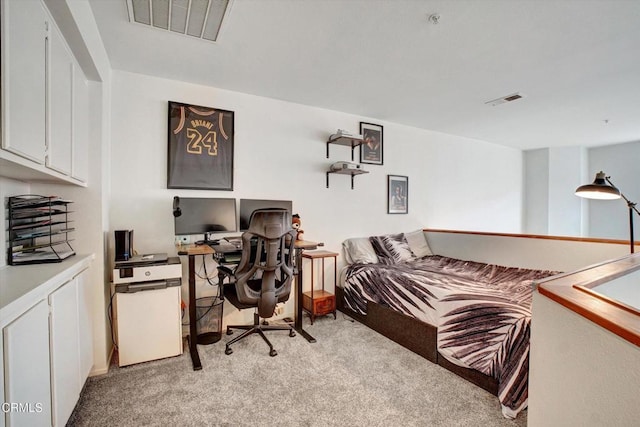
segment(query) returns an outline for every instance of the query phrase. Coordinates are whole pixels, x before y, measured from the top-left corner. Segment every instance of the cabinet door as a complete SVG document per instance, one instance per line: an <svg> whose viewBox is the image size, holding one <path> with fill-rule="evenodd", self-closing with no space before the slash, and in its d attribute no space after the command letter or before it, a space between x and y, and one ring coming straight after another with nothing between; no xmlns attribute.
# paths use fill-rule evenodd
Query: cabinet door
<svg viewBox="0 0 640 427"><path fill-rule="evenodd" d="M133 293L116 293L116 308L119 366L123 366L158 359L175 356L182 353L182 332L180 303L181 299L181 291L180 286L154 290L149 290Z"/></svg>
<svg viewBox="0 0 640 427"><path fill-rule="evenodd" d="M48 151L46 162L46 166L64 174L71 175L72 143L72 98L73 76L73 58L61 34L56 26L52 24L50 28L49 57L49 96L48 111L50 134L49 132Z"/></svg>
<svg viewBox="0 0 640 427"><path fill-rule="evenodd" d="M7 426L51 426L51 399L49 354L49 305L43 300L3 329L5 365L5 402L24 405L6 413Z"/></svg>
<svg viewBox="0 0 640 427"><path fill-rule="evenodd" d="M41 164L45 163L46 111L46 53L47 15L42 3L38 1L2 0L2 94L4 101L2 112L4 114L2 148Z"/></svg>
<svg viewBox="0 0 640 427"><path fill-rule="evenodd" d="M72 151L72 177L82 182L87 182L88 174L89 118L89 92L88 83L81 68L74 61L73 116L72 120L73 126Z"/></svg>
<svg viewBox="0 0 640 427"><path fill-rule="evenodd" d="M4 387L4 356L3 343L3 339L0 339L0 395L3 403L9 401L5 398ZM0 427L5 427L5 417L4 412L0 412Z"/></svg>
<svg viewBox="0 0 640 427"><path fill-rule="evenodd" d="M78 316L79 342L79 348L80 388L82 388L93 366L93 325L91 311L92 304L90 288L88 276L90 270L86 270L77 276L78 306L79 318Z"/></svg>
<svg viewBox="0 0 640 427"><path fill-rule="evenodd" d="M48 296L51 309L50 336L51 344L51 379L52 403L54 426L64 426L72 412L79 397L80 389L79 350L79 334L77 280L73 279Z"/></svg>

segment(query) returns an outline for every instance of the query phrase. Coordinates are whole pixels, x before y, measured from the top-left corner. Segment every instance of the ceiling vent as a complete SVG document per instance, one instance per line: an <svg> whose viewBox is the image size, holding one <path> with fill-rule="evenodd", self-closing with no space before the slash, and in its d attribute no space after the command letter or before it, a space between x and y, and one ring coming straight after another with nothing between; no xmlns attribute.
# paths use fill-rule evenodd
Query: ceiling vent
<svg viewBox="0 0 640 427"><path fill-rule="evenodd" d="M194 37L213 42L217 41L223 21L230 11L232 0L126 0L130 22L148 26Z"/></svg>
<svg viewBox="0 0 640 427"><path fill-rule="evenodd" d="M485 102L485 104L493 106L496 106L505 103L514 101L520 99L524 97L524 95L520 93L516 93L505 96L489 101Z"/></svg>

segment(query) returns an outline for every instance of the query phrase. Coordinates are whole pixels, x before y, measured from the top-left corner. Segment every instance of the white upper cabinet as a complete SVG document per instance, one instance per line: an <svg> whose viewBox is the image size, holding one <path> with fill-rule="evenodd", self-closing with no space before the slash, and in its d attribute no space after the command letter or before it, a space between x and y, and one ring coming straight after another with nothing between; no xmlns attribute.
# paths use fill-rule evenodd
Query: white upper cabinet
<svg viewBox="0 0 640 427"><path fill-rule="evenodd" d="M0 160L7 159L23 167L64 181L83 185L87 183L88 169L88 124L90 101L87 81L62 33L41 0L0 0L2 11L1 41L2 45L2 150Z"/></svg>
<svg viewBox="0 0 640 427"><path fill-rule="evenodd" d="M2 125L3 129L2 148L43 165L45 160L46 108L46 45L48 18L43 5L38 1L12 1L2 0L2 87L3 99L2 110L4 118Z"/></svg>
<svg viewBox="0 0 640 427"><path fill-rule="evenodd" d="M72 125L73 134L72 139L72 171L71 176L80 181L86 183L88 178L88 169L89 123L89 110L90 106L89 99L89 90L88 83L79 65L74 64L73 108Z"/></svg>
<svg viewBox="0 0 640 427"><path fill-rule="evenodd" d="M49 125L48 154L46 160L46 166L66 175L71 175L72 149L72 97L74 60L62 36L56 26L51 26L49 40L49 93L49 99L48 111Z"/></svg>

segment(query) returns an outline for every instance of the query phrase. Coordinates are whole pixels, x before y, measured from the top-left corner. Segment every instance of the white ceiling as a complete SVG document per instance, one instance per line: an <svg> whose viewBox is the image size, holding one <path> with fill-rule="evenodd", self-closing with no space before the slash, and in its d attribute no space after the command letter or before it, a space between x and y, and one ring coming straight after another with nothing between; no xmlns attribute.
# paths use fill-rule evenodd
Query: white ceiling
<svg viewBox="0 0 640 427"><path fill-rule="evenodd" d="M492 142L523 149L572 145L593 146L640 141L640 0L235 0L216 44L128 22L126 0L89 0L113 68L259 95ZM493 107L484 102L517 92L526 95L523 99ZM426 19L435 12L442 17L436 26Z"/></svg>

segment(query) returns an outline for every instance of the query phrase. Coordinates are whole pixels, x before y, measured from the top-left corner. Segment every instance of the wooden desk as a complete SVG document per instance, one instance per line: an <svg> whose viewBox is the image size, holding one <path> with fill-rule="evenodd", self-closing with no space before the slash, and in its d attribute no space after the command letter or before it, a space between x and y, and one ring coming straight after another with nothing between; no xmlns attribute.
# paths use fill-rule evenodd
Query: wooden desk
<svg viewBox="0 0 640 427"><path fill-rule="evenodd" d="M188 256L188 290L189 294L188 298L189 312L189 348L194 370L201 370L202 366L197 347L197 335L196 294L195 284L196 280L195 269L195 257L199 255L211 255L216 252L208 245L191 245L179 247L178 255Z"/></svg>
<svg viewBox="0 0 640 427"><path fill-rule="evenodd" d="M298 240L294 244L295 254L295 262L297 271L296 278L296 291L294 329L311 343L316 342L315 338L305 331L302 326L303 312L303 285L302 254L305 249L310 250L316 249L319 245L317 242Z"/></svg>

